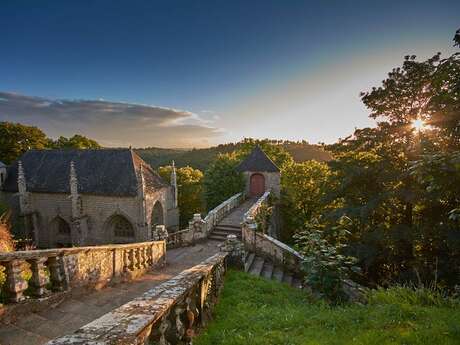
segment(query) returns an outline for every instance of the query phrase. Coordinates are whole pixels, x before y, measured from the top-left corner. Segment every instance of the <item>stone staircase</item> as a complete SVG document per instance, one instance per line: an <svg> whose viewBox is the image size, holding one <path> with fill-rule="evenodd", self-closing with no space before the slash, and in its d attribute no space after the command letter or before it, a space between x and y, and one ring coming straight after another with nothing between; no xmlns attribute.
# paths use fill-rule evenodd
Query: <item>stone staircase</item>
<svg viewBox="0 0 460 345"><path fill-rule="evenodd" d="M237 238L241 241L242 236L241 227L242 226L232 225L217 225L210 234L208 238L212 240L221 241L225 241L228 235L232 234L237 236Z"/></svg>
<svg viewBox="0 0 460 345"><path fill-rule="evenodd" d="M245 271L253 275L285 283L295 288L302 288L302 284L300 279L290 272L284 269L280 266L273 263L272 261L257 255L253 253L248 253L245 258Z"/></svg>
<svg viewBox="0 0 460 345"><path fill-rule="evenodd" d="M242 236L241 224L243 220L244 215L254 203L256 201L253 199L248 199L236 209L229 214L220 222L216 225L209 235L208 239L222 242L226 240L227 236L231 234L236 235L239 240L241 240Z"/></svg>

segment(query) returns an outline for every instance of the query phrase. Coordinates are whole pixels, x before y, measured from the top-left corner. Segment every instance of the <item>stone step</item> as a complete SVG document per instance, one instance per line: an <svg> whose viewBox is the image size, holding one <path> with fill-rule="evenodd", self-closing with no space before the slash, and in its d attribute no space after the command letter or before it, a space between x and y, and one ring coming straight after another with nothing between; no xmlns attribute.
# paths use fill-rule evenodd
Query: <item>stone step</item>
<svg viewBox="0 0 460 345"><path fill-rule="evenodd" d="M277 282L282 282L283 280L284 271L278 266L277 265L274 269L272 276L274 280L279 281Z"/></svg>
<svg viewBox="0 0 460 345"><path fill-rule="evenodd" d="M258 256L257 255L249 271L249 273L254 275L256 276L260 276L263 268L264 263L264 259Z"/></svg>
<svg viewBox="0 0 460 345"><path fill-rule="evenodd" d="M247 257L245 261L245 272L248 272L252 265L255 258L255 254L254 253L250 253Z"/></svg>
<svg viewBox="0 0 460 345"><path fill-rule="evenodd" d="M273 269L274 271L274 266L270 261L266 260L265 261L261 276L267 279L272 279Z"/></svg>
<svg viewBox="0 0 460 345"><path fill-rule="evenodd" d="M208 237L208 239L218 241L225 241L227 238L226 234L225 236L224 236L211 233Z"/></svg>
<svg viewBox="0 0 460 345"><path fill-rule="evenodd" d="M215 227L224 228L233 229L237 230L241 230L241 225L231 224L233 223L226 223L222 222L216 225L218 226Z"/></svg>
<svg viewBox="0 0 460 345"><path fill-rule="evenodd" d="M218 225L213 229L217 229L231 232L241 232L241 228L237 227L233 227L220 225Z"/></svg>
<svg viewBox="0 0 460 345"><path fill-rule="evenodd" d="M214 232L215 230L222 231L230 233L235 233L235 234L243 232L240 230L242 229L229 228L217 226L217 227L214 228Z"/></svg>
<svg viewBox="0 0 460 345"><path fill-rule="evenodd" d="M227 237L229 235L233 235L237 236L237 238L241 239L242 235L241 233L232 232L228 232L220 230L215 229L210 233L212 234L220 236L224 236Z"/></svg>

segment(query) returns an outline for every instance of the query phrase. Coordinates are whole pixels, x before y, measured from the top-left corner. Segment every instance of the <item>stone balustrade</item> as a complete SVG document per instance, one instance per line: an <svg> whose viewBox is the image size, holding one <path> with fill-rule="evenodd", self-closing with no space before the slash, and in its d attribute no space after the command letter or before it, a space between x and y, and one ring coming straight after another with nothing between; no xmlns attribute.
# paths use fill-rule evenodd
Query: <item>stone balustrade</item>
<svg viewBox="0 0 460 345"><path fill-rule="evenodd" d="M114 280L120 280L129 279L142 274L153 266L164 264L166 250L164 241L156 241L130 244L67 248L40 250L21 251L6 253L0 253L0 266L4 267L5 282L2 287L2 295L7 296L7 302L20 302L28 298L41 298L59 291L66 291L76 288L100 288Z"/></svg>
<svg viewBox="0 0 460 345"><path fill-rule="evenodd" d="M243 221L250 221L254 219L258 213L262 205L267 204L269 196L270 196L270 191L266 191L251 207L245 214L243 219L245 220Z"/></svg>
<svg viewBox="0 0 460 345"><path fill-rule="evenodd" d="M204 219L202 219L200 214L196 213L191 221L190 221L187 229L168 234L167 244L168 248L173 248L190 245L197 241L207 238L212 229L226 216L233 210L239 206L244 200L244 193L239 193L234 195L210 211Z"/></svg>
<svg viewBox="0 0 460 345"><path fill-rule="evenodd" d="M303 258L299 253L284 243L266 234L257 231L256 217L262 205L268 202L270 192L265 192L249 210L245 215L242 227L242 240L246 251L257 253L259 255L267 258L271 260L292 272L302 276L302 273L300 269Z"/></svg>
<svg viewBox="0 0 460 345"><path fill-rule="evenodd" d="M88 344L101 345L116 344L120 345L137 344L191 344L194 336L200 328L204 327L211 318L212 309L216 303L223 284L228 252L222 252L217 254L198 265L184 271L170 280L148 291L139 297L84 326L72 334L55 339L47 343L47 345L79 345Z"/></svg>

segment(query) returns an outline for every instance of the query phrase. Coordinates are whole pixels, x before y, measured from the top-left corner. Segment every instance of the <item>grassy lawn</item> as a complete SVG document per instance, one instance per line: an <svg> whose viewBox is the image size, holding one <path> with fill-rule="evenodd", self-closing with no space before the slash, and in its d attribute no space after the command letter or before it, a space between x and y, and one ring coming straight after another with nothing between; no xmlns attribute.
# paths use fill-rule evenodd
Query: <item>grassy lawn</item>
<svg viewBox="0 0 460 345"><path fill-rule="evenodd" d="M220 301L215 310L215 318L194 342L195 345L258 345L281 344L285 345L334 344L460 344L460 307L430 296L421 295L402 289L375 293L367 306L351 305L332 307L320 302L312 302L304 293L286 285L254 277L240 271L229 271Z"/></svg>

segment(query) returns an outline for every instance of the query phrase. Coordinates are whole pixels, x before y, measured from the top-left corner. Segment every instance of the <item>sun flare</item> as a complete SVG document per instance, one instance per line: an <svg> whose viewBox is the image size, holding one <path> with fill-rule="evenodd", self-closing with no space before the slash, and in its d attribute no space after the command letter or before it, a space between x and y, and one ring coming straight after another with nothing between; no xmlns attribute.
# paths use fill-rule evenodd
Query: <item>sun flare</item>
<svg viewBox="0 0 460 345"><path fill-rule="evenodd" d="M427 127L424 121L420 119L415 119L411 124L412 128L416 130L416 131L420 131Z"/></svg>

